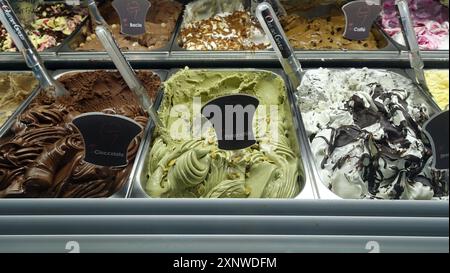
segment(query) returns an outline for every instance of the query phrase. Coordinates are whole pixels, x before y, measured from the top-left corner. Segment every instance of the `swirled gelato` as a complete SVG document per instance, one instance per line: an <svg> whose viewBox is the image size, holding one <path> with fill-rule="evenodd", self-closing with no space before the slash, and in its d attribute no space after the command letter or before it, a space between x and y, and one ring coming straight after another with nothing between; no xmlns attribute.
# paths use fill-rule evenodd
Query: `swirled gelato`
<svg viewBox="0 0 450 273"><path fill-rule="evenodd" d="M172 76L165 84L165 97L159 112L166 129L156 133L150 154L148 156L146 191L151 197L158 198L295 198L300 192L304 178L303 167L298 155L294 152L295 136L289 131L293 128L284 81L278 76L270 72L224 71L191 70L185 69ZM193 134L195 121L199 119L201 105L195 105L195 98L201 99L202 105L217 97L232 94L244 94L254 96L261 102L254 120L257 144L245 149L232 151L219 150L217 143L217 137L210 123L202 129L202 133L198 137Z"/></svg>
<svg viewBox="0 0 450 273"><path fill-rule="evenodd" d="M76 128L71 122L79 114L89 112L102 112L123 115L133 119L144 127L148 119L146 112L139 106L137 98L117 72L96 71L64 75L59 81L70 91L70 96L54 98L50 91L42 92L18 118L11 130L11 135L0 139L0 198L16 197L35 198L92 198L109 197L122 188L126 182L141 140L141 136L137 137L130 145L128 152L128 167L118 168L99 167L83 161L84 153L84 147L81 136ZM150 96L154 96L160 85L160 78L151 72L144 71L138 73L138 77L142 80L147 89Z"/></svg>
<svg viewBox="0 0 450 273"><path fill-rule="evenodd" d="M382 70L357 69L343 70L320 69L308 71L298 91L298 100L307 132L310 138L312 151L323 182L329 189L341 197L351 199L369 198L384 199L403 199L418 200L448 197L448 172L440 172L432 169L432 149L429 141L421 130L421 126L427 121L432 113L412 81L398 74Z"/></svg>
<svg viewBox="0 0 450 273"><path fill-rule="evenodd" d="M254 17L249 12L245 10L242 0L225 1L207 0L197 0L187 5L185 10L183 22L180 32L178 42L181 47L188 50L221 51L263 50L270 47L270 43Z"/></svg>
<svg viewBox="0 0 450 273"><path fill-rule="evenodd" d="M128 36L121 33L120 23L120 19L116 11L111 4L112 1L108 1L105 5L101 6L100 11L102 15L111 27L113 35L121 49L125 51L144 51L160 49L168 44L171 40L172 35L174 31L179 17L182 11L182 4L174 0L151 0L152 5L147 15L145 26L146 30L146 34L136 37ZM83 30L84 41L78 44L76 50L81 51L103 51L104 49L94 32L90 27Z"/></svg>
<svg viewBox="0 0 450 273"><path fill-rule="evenodd" d="M422 50L449 50L449 14L448 5L447 7L443 5L437 0L408 0L409 6L414 28L416 33L419 45ZM385 31L387 33L400 44L405 45L398 14L394 0L388 0L383 2L383 10L381 24Z"/></svg>
<svg viewBox="0 0 450 273"><path fill-rule="evenodd" d="M428 87L435 100L441 109L446 109L449 104L449 70L429 70L425 71L425 75Z"/></svg>
<svg viewBox="0 0 450 273"><path fill-rule="evenodd" d="M87 9L68 5L60 3L61 4L45 4L39 5L35 12L35 19L26 30L31 41L37 49L39 51L41 51L61 45L64 40L70 36L87 16ZM17 50L10 36L4 27L0 25L0 51L13 52L17 51Z"/></svg>
<svg viewBox="0 0 450 273"><path fill-rule="evenodd" d="M9 72L5 73L1 73L0 76L0 128L17 108L30 94L37 85L37 81L34 76L30 73L20 73Z"/></svg>

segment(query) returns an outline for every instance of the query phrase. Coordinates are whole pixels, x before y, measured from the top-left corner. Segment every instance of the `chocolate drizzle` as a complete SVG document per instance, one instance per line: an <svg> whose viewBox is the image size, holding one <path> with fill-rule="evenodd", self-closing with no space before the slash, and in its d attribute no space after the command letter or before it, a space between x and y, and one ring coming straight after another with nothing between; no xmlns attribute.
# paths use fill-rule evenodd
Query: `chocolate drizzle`
<svg viewBox="0 0 450 273"><path fill-rule="evenodd" d="M325 169L330 163L332 171L337 171L345 166L352 157L348 154L331 160L337 149L350 145L360 145L364 148L364 152L358 156L357 171L361 174L361 179L367 183L369 192L372 198L376 198L381 188L390 188L393 193L392 199L400 199L405 190L405 183L413 184L417 182L431 188L437 197L449 194L441 173L431 171L433 177L425 177L424 172L429 165L432 154L431 146L425 139L421 130L422 122L428 119L424 111L420 111L419 116L414 118L409 114L408 109L407 97L404 97L405 90L397 90L385 91L378 85L373 88L369 101L362 95L356 94L350 98L345 107L353 116L354 125L331 128L331 135L329 140L325 137L316 135L328 144L327 154L321 163L321 168ZM379 130L372 131L379 125ZM421 152L420 158L416 155ZM384 176L389 173L389 177Z"/></svg>

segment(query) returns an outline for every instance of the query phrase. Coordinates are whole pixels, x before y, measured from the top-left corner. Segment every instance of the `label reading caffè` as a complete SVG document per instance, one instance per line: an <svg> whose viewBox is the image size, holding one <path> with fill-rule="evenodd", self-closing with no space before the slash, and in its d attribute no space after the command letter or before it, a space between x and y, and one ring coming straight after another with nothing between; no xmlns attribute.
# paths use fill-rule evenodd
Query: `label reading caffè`
<svg viewBox="0 0 450 273"><path fill-rule="evenodd" d="M145 27L146 17L149 10L152 4L147 0L114 0L112 4L115 9L120 17L121 27L121 33L131 36L139 36L145 34L146 30Z"/></svg>
<svg viewBox="0 0 450 273"><path fill-rule="evenodd" d="M249 147L256 143L253 130L253 119L259 104L259 100L253 96L243 95L231 95L217 98L207 103L201 110L202 115L211 122L215 130L217 136L219 148L223 150L237 150Z"/></svg>
<svg viewBox="0 0 450 273"><path fill-rule="evenodd" d="M142 130L143 128L133 120L126 117L101 113L87 113L74 118L73 123L78 129L83 137L85 149L85 161L95 165L111 167L122 167L128 165L127 157L127 153L129 145Z"/></svg>
<svg viewBox="0 0 450 273"><path fill-rule="evenodd" d="M382 8L379 0L366 0L364 1L353 1L343 6L343 10L346 18L346 26L344 34L344 37L351 40L365 40L369 37L373 24L382 11Z"/></svg>
<svg viewBox="0 0 450 273"><path fill-rule="evenodd" d="M445 112L438 114L429 120L424 126L424 131L427 136L432 144L433 154L433 168L440 170L444 170L449 169L449 111L445 111Z"/></svg>

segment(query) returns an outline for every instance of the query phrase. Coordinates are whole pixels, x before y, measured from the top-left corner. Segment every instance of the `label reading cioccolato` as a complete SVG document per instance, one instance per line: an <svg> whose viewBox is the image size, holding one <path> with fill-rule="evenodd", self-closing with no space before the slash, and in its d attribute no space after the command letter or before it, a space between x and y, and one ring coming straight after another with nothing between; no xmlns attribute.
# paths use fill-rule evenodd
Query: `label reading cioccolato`
<svg viewBox="0 0 450 273"><path fill-rule="evenodd" d="M253 130L253 119L259 104L259 100L253 96L243 95L231 95L217 98L207 103L201 110L201 114L212 123L217 136L219 148L223 150L237 150L249 147L256 143Z"/></svg>
<svg viewBox="0 0 450 273"><path fill-rule="evenodd" d="M142 130L141 126L133 120L123 116L105 114L103 113L87 113L74 118L73 123L78 129L83 137L85 149L85 155L84 160L89 163L100 166L115 167L122 167L128 165L127 157L127 153L129 145Z"/></svg>
<svg viewBox="0 0 450 273"><path fill-rule="evenodd" d="M353 1L343 6L343 10L346 18L346 29L345 27L344 37L351 40L365 40L369 37L373 24L382 11L382 7L379 0L363 0L361 1Z"/></svg>
<svg viewBox="0 0 450 273"><path fill-rule="evenodd" d="M146 18L148 12L152 4L147 0L114 0L112 4L115 9L120 17L121 27L121 33L131 36L137 36L145 34L146 30L145 26Z"/></svg>

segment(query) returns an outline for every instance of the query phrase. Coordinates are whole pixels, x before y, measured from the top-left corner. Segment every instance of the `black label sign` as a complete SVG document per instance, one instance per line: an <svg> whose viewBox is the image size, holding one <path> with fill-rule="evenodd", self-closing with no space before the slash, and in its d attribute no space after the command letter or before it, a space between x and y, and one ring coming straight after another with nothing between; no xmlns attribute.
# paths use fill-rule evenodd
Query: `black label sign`
<svg viewBox="0 0 450 273"><path fill-rule="evenodd" d="M343 10L346 18L346 28L344 33L344 37L351 40L365 40L369 37L373 24L382 11L382 8L379 1L371 1L368 0L364 1L353 1L343 6Z"/></svg>
<svg viewBox="0 0 450 273"><path fill-rule="evenodd" d="M282 36L283 30L279 27L274 18L275 14L272 14L271 10L270 9L266 9L262 11L263 18L270 32L274 39L276 44L280 51L284 59L285 58L289 58L291 54L290 48L288 44L288 41Z"/></svg>
<svg viewBox="0 0 450 273"><path fill-rule="evenodd" d="M249 147L255 144L256 142L253 131L253 120L256 110L259 105L259 100L253 96L243 95L231 95L215 99L207 103L202 109L201 113L205 117L212 123L217 135L218 143L219 148L225 150L237 150Z"/></svg>
<svg viewBox="0 0 450 273"><path fill-rule="evenodd" d="M85 148L85 161L95 165L111 167L122 167L128 165L127 156L127 151L129 146L132 141L143 129L138 123L126 117L115 115L110 115L102 113L87 113L74 118L73 123L78 129L83 137Z"/></svg>
<svg viewBox="0 0 450 273"><path fill-rule="evenodd" d="M121 32L126 35L135 36L143 35L146 31L145 27L146 17L148 12L151 5L149 1L145 0L114 0L112 4L115 9L119 15L121 22Z"/></svg>
<svg viewBox="0 0 450 273"><path fill-rule="evenodd" d="M439 114L430 119L424 126L424 132L429 139L432 145L434 159L433 162L433 168L440 170L445 170L449 169L449 110Z"/></svg>

